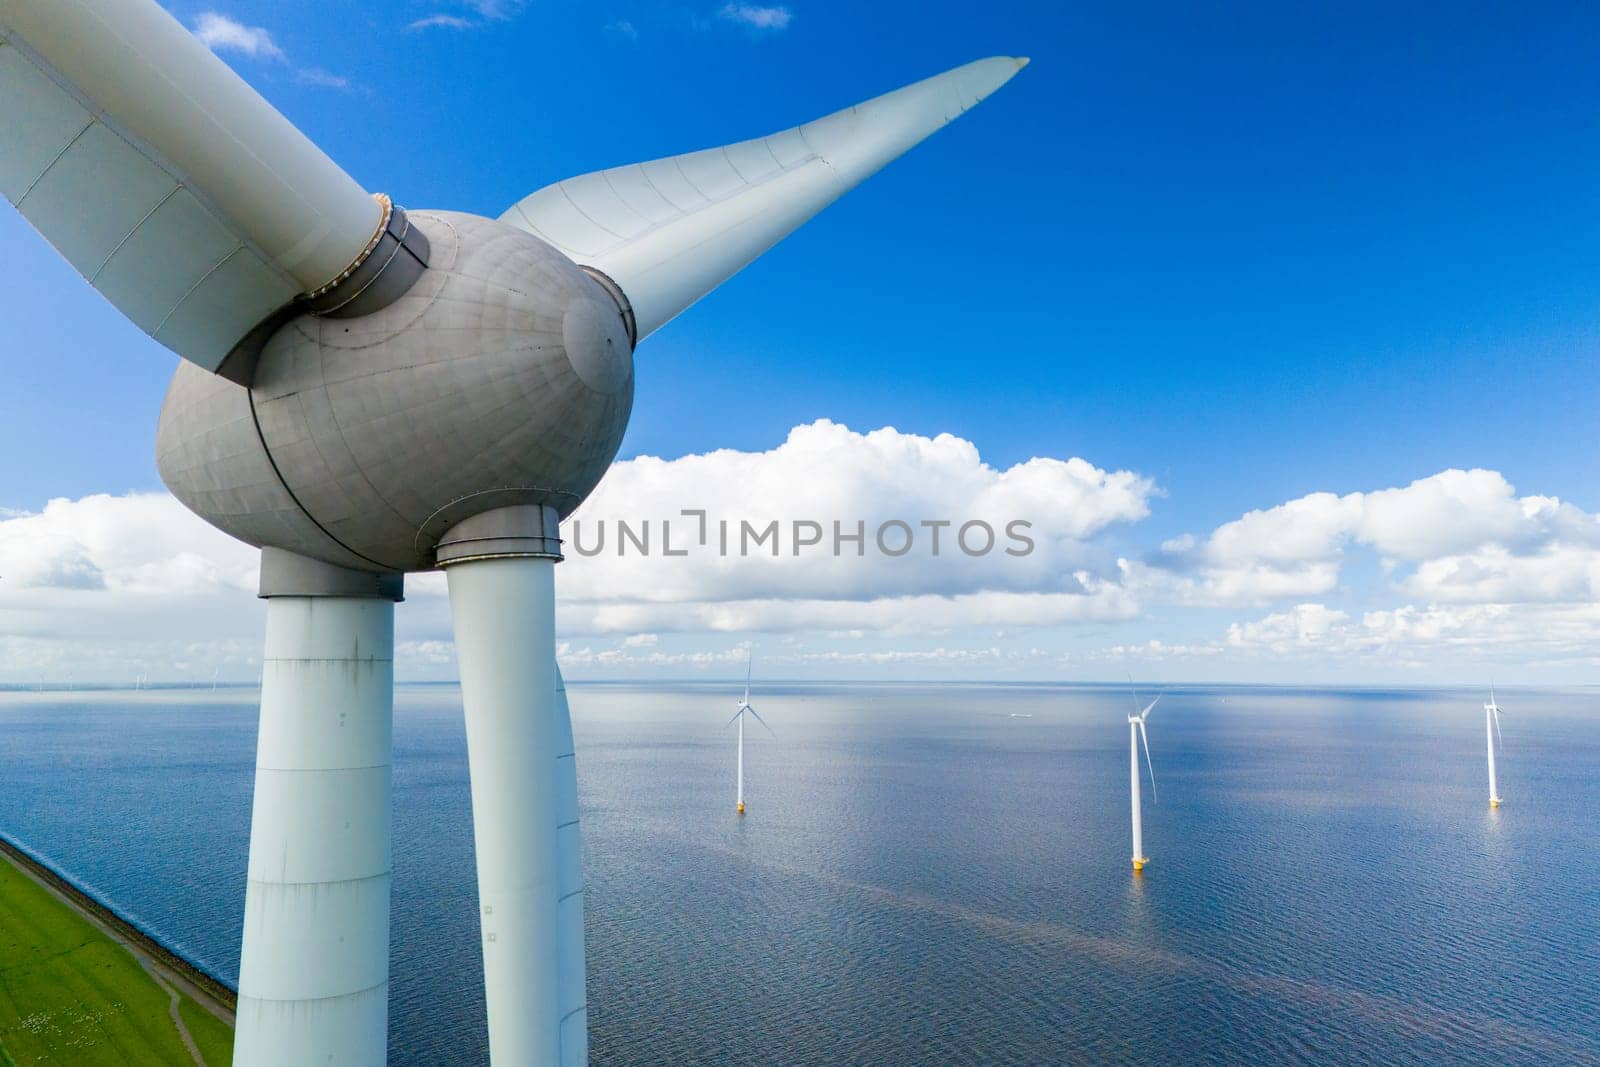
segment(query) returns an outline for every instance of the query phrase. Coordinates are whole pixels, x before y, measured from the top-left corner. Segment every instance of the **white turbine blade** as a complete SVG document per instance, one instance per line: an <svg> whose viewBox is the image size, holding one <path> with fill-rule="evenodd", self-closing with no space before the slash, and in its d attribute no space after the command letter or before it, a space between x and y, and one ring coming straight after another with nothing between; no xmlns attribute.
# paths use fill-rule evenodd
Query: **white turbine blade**
<svg viewBox="0 0 1600 1067"><path fill-rule="evenodd" d="M743 701L747 706L749 702L751 674L753 667L753 651L747 659L747 677Z"/></svg>
<svg viewBox="0 0 1600 1067"><path fill-rule="evenodd" d="M1151 781L1152 795L1152 803L1156 802L1157 796L1156 781L1151 760L1144 720L1141 718L1139 722L1139 729Z"/></svg>
<svg viewBox="0 0 1600 1067"><path fill-rule="evenodd" d="M1158 704L1163 694L1159 692L1155 699L1150 702L1139 714L1139 718L1142 723L1147 720L1148 716L1153 708Z"/></svg>
<svg viewBox="0 0 1600 1067"><path fill-rule="evenodd" d="M213 371L248 332L297 297L332 282L362 254L385 218L383 207L159 5L149 0L8 0L0 6L0 193L103 295L141 329L184 358Z"/></svg>
<svg viewBox="0 0 1600 1067"><path fill-rule="evenodd" d="M739 719L745 712L748 708L748 705L741 705L739 709L728 721L725 725L731 725Z"/></svg>
<svg viewBox="0 0 1600 1067"><path fill-rule="evenodd" d="M1130 671L1127 675L1132 702L1135 709L1136 715L1140 714L1139 710L1140 704L1140 700L1137 689Z"/></svg>
<svg viewBox="0 0 1600 1067"><path fill-rule="evenodd" d="M753 707L746 707L750 714L759 722L775 737L777 736L775 732Z"/></svg>
<svg viewBox="0 0 1600 1067"><path fill-rule="evenodd" d="M755 140L571 178L535 192L510 209L501 220L542 238L578 263L603 271L620 287L632 306L638 339L644 338L738 272L836 199L1001 87L1028 61L997 56L972 63L795 128Z"/></svg>
<svg viewBox="0 0 1600 1067"><path fill-rule="evenodd" d="M1491 702L1492 712L1492 716L1495 728L1497 743L1499 747L1503 748L1503 738L1501 731L1498 705Z"/></svg>

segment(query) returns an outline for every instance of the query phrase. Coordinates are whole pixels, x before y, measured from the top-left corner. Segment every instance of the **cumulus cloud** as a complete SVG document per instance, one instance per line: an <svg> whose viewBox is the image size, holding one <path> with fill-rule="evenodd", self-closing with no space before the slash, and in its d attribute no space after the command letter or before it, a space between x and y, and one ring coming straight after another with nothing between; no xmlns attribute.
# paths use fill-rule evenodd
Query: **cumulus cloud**
<svg viewBox="0 0 1600 1067"><path fill-rule="evenodd" d="M1156 487L1137 473L1103 470L1082 459L1035 458L1000 470L985 463L974 443L947 434L929 438L886 428L863 434L826 420L799 427L767 452L722 450L669 460L646 456L618 464L566 529L568 559L558 571L558 623L564 635L613 635L632 656L663 655L659 634L872 634L890 638L934 632L1035 628L1134 618L1140 605L1118 582L1114 556L1095 540L1107 530L1143 519ZM16 663L39 661L48 642L94 641L138 647L132 658L175 657L200 634L250 649L263 615L254 597L258 554L204 524L163 493L51 501L41 512L0 519L0 638L43 644L10 647ZM420 670L448 669L451 654L444 577L410 576L399 620L401 660ZM889 522L902 522L916 547L902 556L881 552L875 532ZM775 522L781 529L781 552L770 539L741 552L737 534L746 524L764 531ZM617 537L619 521L636 532L653 523L648 556ZM1007 524L1024 521L1031 552L1008 555ZM863 537L835 555L831 541L834 522ZM818 545L795 545L796 521L826 531ZM576 548L593 540L607 522L607 551L586 558ZM718 528L726 521L736 533L728 555L719 552ZM698 543L700 520L683 516L685 507L704 511L706 543ZM666 556L668 523L675 548L689 555Z"/></svg>
<svg viewBox="0 0 1600 1067"><path fill-rule="evenodd" d="M764 6L731 2L724 5L719 12L719 17L754 29L768 31L777 31L785 29L793 22L794 14L787 6Z"/></svg>
<svg viewBox="0 0 1600 1067"><path fill-rule="evenodd" d="M254 677L260 654L261 616L255 597L257 553L201 522L165 493L52 500L38 513L13 514L0 520L0 679L30 680L46 673L53 680L130 679L141 672L164 680L204 678L225 667L227 678Z"/></svg>
<svg viewBox="0 0 1600 1067"><path fill-rule="evenodd" d="M216 52L232 52L254 58L263 58L284 61L287 57L274 40L270 32L264 28L247 26L229 17L213 11L206 11L197 16L193 29L194 34L209 48Z"/></svg>
<svg viewBox="0 0 1600 1067"><path fill-rule="evenodd" d="M1093 539L1110 527L1146 517L1155 485L1134 472L1101 470L1083 459L1034 458L1001 471L985 464L974 443L946 434L931 438L886 428L864 434L824 419L792 430L783 443L763 453L722 450L667 460L647 456L617 464L566 526L568 560L560 573L563 594L581 624L598 632L699 629L888 628L895 625L953 625L965 614L981 620L1125 616L1134 609L1105 577L1116 572L1114 558Z"/></svg>
<svg viewBox="0 0 1600 1067"><path fill-rule="evenodd" d="M1346 613L1318 603L1302 603L1284 612L1274 613L1253 622L1232 624L1228 632L1228 643L1235 648L1266 649L1279 654L1293 650L1327 646L1335 632L1342 634L1349 620Z"/></svg>
<svg viewBox="0 0 1600 1067"><path fill-rule="evenodd" d="M1510 660L1533 665L1568 664L1600 664L1600 604L1535 604L1409 605L1363 613L1359 618L1319 603L1306 603L1247 622L1230 625L1227 644L1234 650L1283 656L1314 657L1325 662L1385 660L1418 663L1445 658L1452 663Z"/></svg>
<svg viewBox="0 0 1600 1067"><path fill-rule="evenodd" d="M319 68L305 68L296 72L296 80L304 84L344 91L352 89L352 82L347 78Z"/></svg>
<svg viewBox="0 0 1600 1067"><path fill-rule="evenodd" d="M658 632L696 633L839 633L872 631L892 637L952 631L964 628L1037 628L1083 622L1126 620L1138 616L1139 603L1121 588L1109 583L1096 583L1074 593L1026 593L982 592L973 594L884 597L863 600L774 598L658 603L639 601L599 603L567 598L558 603L558 624L563 632L577 634L626 634L647 626Z"/></svg>
<svg viewBox="0 0 1600 1067"><path fill-rule="evenodd" d="M1600 601L1600 549L1590 543L1553 541L1521 554L1501 544L1486 545L1469 552L1424 561L1399 583L1400 589L1409 595L1435 602L1477 603L1588 602Z"/></svg>
<svg viewBox="0 0 1600 1067"><path fill-rule="evenodd" d="M460 16L445 14L437 14L413 21L407 26L408 30L416 31L434 28L457 29L467 29L474 28L477 24L473 20Z"/></svg>
<svg viewBox="0 0 1600 1067"><path fill-rule="evenodd" d="M1318 493L1248 513L1204 535L1171 538L1142 560L1119 555L1161 491L1146 477L1073 458L1038 457L1002 468L986 463L973 441L880 429L864 433L824 420L796 427L772 449L625 460L565 527L567 558L558 571L557 622L567 644L563 661L581 671L718 671L762 634L784 647L768 658L804 669L1013 670L1055 676L1068 663L1093 671L1121 661L1239 663L1414 665L1476 658L1587 665L1600 657L1600 534L1595 516L1550 496L1522 496L1493 471L1447 471L1400 487L1341 495ZM132 678L256 677L264 612L256 596L257 553L200 522L164 493L53 500L37 513L0 512L0 680ZM397 614L397 662L403 677L451 677L455 668L443 574L408 576L408 601ZM1387 563L1355 596L1341 587L1345 557L1359 545ZM963 551L960 529L982 523L997 536L987 552ZM875 535L897 522L914 547L886 553ZM1025 520L1030 552L1007 554L1006 527ZM1263 613L1241 620L1221 608L1261 603ZM863 539L833 546L834 523ZM743 545L746 527L766 538ZM1046 644L1038 656L1018 641Z"/></svg>
<svg viewBox="0 0 1600 1067"><path fill-rule="evenodd" d="M473 10L486 19L499 20L507 20L520 13L526 5L526 0L461 0L458 5Z"/></svg>
<svg viewBox="0 0 1600 1067"><path fill-rule="evenodd" d="M196 17L192 31L197 38L216 54L231 53L288 64L289 58L267 29L248 25L214 11L205 11ZM294 70L295 80L302 84L345 91L351 90L352 85L349 79L317 67L305 67Z"/></svg>
<svg viewBox="0 0 1600 1067"><path fill-rule="evenodd" d="M1377 551L1403 591L1419 596L1462 601L1592 599L1600 585L1600 519L1554 497L1519 495L1499 471L1451 469L1397 488L1347 494L1315 493L1266 509L1253 511L1216 529L1203 543L1191 537L1170 540L1150 562L1131 562L1125 568L1131 585L1187 603L1239 604L1324 595L1337 589L1345 548L1354 543Z"/></svg>
<svg viewBox="0 0 1600 1067"><path fill-rule="evenodd" d="M526 0L459 0L452 4L444 5L466 10L469 16L446 13L438 13L415 20L407 26L407 30L421 30L433 28L454 29L472 29L489 23L507 21L519 15L526 5Z"/></svg>
<svg viewBox="0 0 1600 1067"><path fill-rule="evenodd" d="M167 494L134 494L126 496L95 495L77 500L55 499L37 514L23 514L0 520L0 573L6 581L2 595L8 599L33 592L99 590L140 595L175 595L255 588L256 553L198 520Z"/></svg>

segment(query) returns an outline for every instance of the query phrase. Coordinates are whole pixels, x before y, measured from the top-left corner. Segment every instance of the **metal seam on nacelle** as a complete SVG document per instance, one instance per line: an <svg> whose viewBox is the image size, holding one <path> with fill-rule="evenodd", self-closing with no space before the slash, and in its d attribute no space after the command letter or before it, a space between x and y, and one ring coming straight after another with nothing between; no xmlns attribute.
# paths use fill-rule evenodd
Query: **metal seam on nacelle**
<svg viewBox="0 0 1600 1067"><path fill-rule="evenodd" d="M616 303L629 337L630 345L636 348L638 343L637 322L633 308L626 294L614 279L598 268L590 265L579 264L580 269L598 283Z"/></svg>
<svg viewBox="0 0 1600 1067"><path fill-rule="evenodd" d="M404 295L429 267L431 244L422 230L412 225L403 207L394 204L387 194L373 194L383 208L379 227L361 253L333 280L282 305L240 338L216 368L215 373L246 387L251 385L260 350L283 323L306 310L320 317L353 317L377 311ZM372 257L383 244L388 237L395 246L380 263ZM405 252L411 266L405 266L400 253ZM353 289L345 290L353 281L358 283Z"/></svg>
<svg viewBox="0 0 1600 1067"><path fill-rule="evenodd" d="M372 196L381 206L381 214L378 226L367 244L344 270L327 283L304 294L307 299L314 299L334 289L356 271L377 247L388 228L394 208L393 200L385 193L377 193Z"/></svg>
<svg viewBox="0 0 1600 1067"><path fill-rule="evenodd" d="M441 516L467 501L480 497L491 496L507 493L529 493L541 496L567 497L581 500L572 492L552 487L536 485L504 485L482 490L454 498L426 518L419 526L413 540L413 547L419 552L434 552L443 537L463 520L457 520L446 525L440 520ZM427 538L427 530L438 525L439 533ZM482 514L499 508L484 508ZM519 505L499 505L502 507Z"/></svg>
<svg viewBox="0 0 1600 1067"><path fill-rule="evenodd" d="M400 253L410 251L405 247L403 235L388 256L369 279L348 295L345 300L324 310L314 307L318 314L328 315L345 307L367 292ZM328 295L341 289L367 261L371 255L382 243L382 237L386 235L386 231L378 236L377 242L367 256L336 284L321 291L323 295ZM314 297L308 296L308 301Z"/></svg>
<svg viewBox="0 0 1600 1067"><path fill-rule="evenodd" d="M434 551L436 565L442 568L483 560L518 558L548 559L557 562L563 561L557 509L547 504L533 505L511 505L482 512L456 523L442 534Z"/></svg>
<svg viewBox="0 0 1600 1067"><path fill-rule="evenodd" d="M314 516L295 493L284 476L262 431L254 390L246 386L247 395L253 426L264 455L279 484L297 509L328 539L357 558L364 560L386 573L392 573L393 569L359 552L339 539Z"/></svg>
<svg viewBox="0 0 1600 1067"><path fill-rule="evenodd" d="M363 315L387 306L410 289L429 265L431 246L425 234L411 225L405 210L382 193L374 195L384 207L379 227L365 248L339 276L327 284L302 296L297 302L319 316L341 318ZM375 257L386 241L393 246L381 261ZM410 265L396 262L403 251L408 254ZM391 269L400 269L401 275L390 277ZM384 289L378 288L380 282L386 282Z"/></svg>

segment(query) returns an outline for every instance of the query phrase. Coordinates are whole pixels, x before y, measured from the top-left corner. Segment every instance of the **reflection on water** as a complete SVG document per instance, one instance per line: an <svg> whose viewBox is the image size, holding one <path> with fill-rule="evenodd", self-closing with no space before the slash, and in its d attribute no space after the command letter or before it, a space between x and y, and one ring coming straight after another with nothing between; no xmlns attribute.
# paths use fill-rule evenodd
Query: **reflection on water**
<svg viewBox="0 0 1600 1067"><path fill-rule="evenodd" d="M1595 1062L1600 1056L1600 859L1592 827L1600 786L1600 724L1593 696L1577 692L1512 693L1519 715L1500 768L1505 807L1488 810L1477 694L1263 689L1173 690L1151 717L1151 744L1162 793L1144 812L1148 870L1129 870L1124 692L1091 688L789 687L764 692L762 710L780 734L747 737L747 816L733 815L732 688L573 685L587 879L592 1051L596 1063L1041 1063L1066 1061ZM231 978L236 972L254 742L255 692L0 693L0 825L192 958ZM485 1062L470 820L458 695L452 687L410 687L397 699L392 1064Z"/></svg>

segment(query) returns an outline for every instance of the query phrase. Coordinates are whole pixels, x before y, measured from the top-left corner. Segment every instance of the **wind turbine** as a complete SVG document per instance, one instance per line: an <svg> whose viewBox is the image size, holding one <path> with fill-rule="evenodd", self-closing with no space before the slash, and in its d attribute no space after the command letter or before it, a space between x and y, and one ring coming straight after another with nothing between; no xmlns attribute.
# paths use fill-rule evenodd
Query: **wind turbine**
<svg viewBox="0 0 1600 1067"><path fill-rule="evenodd" d="M449 211L410 212L361 186L152 0L4 0L0 13L0 193L132 323L182 358L162 410L156 451L163 480L178 499L215 526L259 548L267 619L234 1064L381 1063L385 1057L388 991L394 613L406 573L446 570L466 720L491 1060L498 1066L587 1062L587 1036L576 780L569 713L555 656L554 566L562 557L559 525L598 484L618 450L633 404L635 346L853 187L1004 85L1027 60L987 58L768 137L567 179L529 195L497 220ZM400 122L381 132L395 154L427 154L430 145ZM381 114L351 101L352 118Z"/></svg>
<svg viewBox="0 0 1600 1067"><path fill-rule="evenodd" d="M729 724L737 723L737 793L736 812L740 815L745 814L744 791L744 719L747 714L753 717L772 733L776 734L750 703L750 681L753 658L753 654L747 664L747 678L744 694L733 717L729 720Z"/></svg>
<svg viewBox="0 0 1600 1067"><path fill-rule="evenodd" d="M1128 716L1130 728L1130 780L1132 836L1132 864L1135 872L1141 872L1149 860L1142 848L1141 780L1138 755L1141 739L1144 745L1145 759L1150 774L1153 802L1156 797L1156 788L1153 766L1150 762L1146 724L1149 714L1162 697L1159 693L1150 703L1139 710L1139 699L1130 679L1130 689L1133 694L1135 713Z"/></svg>
<svg viewBox="0 0 1600 1067"><path fill-rule="evenodd" d="M1498 794L1496 772L1496 748L1500 733L1499 710L1495 696L1493 684L1491 683L1491 699L1484 706L1486 717L1486 737L1490 808L1498 808L1503 801Z"/></svg>

